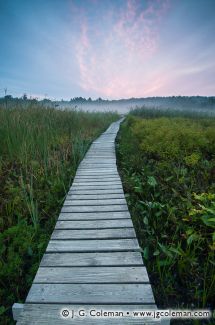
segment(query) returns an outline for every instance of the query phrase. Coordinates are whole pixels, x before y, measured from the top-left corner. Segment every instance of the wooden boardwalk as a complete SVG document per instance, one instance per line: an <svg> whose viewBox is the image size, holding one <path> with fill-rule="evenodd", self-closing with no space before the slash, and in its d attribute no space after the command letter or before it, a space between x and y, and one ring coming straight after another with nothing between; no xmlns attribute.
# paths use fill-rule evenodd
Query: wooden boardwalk
<svg viewBox="0 0 215 325"><path fill-rule="evenodd" d="M120 121L114 123L96 140L92 144L85 157L78 168L76 175L65 201L55 228L25 303L23 311L18 320L18 325L51 324L115 324L159 324L156 322L132 317L132 310L156 309L154 298L146 269L143 264L139 246L125 199L121 182L117 169L115 151L115 138L119 128ZM73 309L76 315L80 309L85 311L86 316L92 310L124 311L124 317L118 318L73 317ZM69 309L69 317L61 318L61 309Z"/></svg>

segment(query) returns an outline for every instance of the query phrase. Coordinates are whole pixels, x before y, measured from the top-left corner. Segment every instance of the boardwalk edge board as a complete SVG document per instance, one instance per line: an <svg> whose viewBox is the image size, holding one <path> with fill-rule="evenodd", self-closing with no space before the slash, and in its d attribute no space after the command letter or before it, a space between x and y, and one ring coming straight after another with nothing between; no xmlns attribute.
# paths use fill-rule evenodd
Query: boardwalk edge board
<svg viewBox="0 0 215 325"><path fill-rule="evenodd" d="M111 124L109 128L94 141L79 166L72 184L67 194L57 222L24 305L15 303L13 308L14 318L18 320L17 325L58 325L65 324L65 320L61 316L62 307L72 311L82 309L89 314L91 309L98 310L108 310L114 312L118 310L130 312L137 310L157 310L146 268L143 262L140 249L126 201L120 177L117 170L115 148L115 139L121 123L123 119ZM88 317L83 318L77 317L70 321L74 324L133 324L158 324L161 322L150 319L132 317L127 314L120 318L92 318Z"/></svg>

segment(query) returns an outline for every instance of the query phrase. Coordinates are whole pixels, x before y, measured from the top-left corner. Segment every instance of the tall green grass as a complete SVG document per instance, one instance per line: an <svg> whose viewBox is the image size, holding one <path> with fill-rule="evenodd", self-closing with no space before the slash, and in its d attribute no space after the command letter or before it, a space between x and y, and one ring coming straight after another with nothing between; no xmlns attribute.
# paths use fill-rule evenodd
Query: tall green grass
<svg viewBox="0 0 215 325"><path fill-rule="evenodd" d="M162 117L144 118L129 116L122 125L118 139L119 143L118 152L118 161L129 206L152 284L158 306L165 308L214 308L215 294L215 167L215 119L201 118ZM200 324L199 322L189 321L194 324Z"/></svg>
<svg viewBox="0 0 215 325"><path fill-rule="evenodd" d="M137 107L130 110L130 114L138 117L145 118L150 118L169 117L190 118L195 119L206 118L215 117L215 109L209 108L199 108L195 109L189 108L184 107L180 109L178 108L168 108L152 107L144 106L138 107L137 105Z"/></svg>
<svg viewBox="0 0 215 325"><path fill-rule="evenodd" d="M31 102L19 101L5 107L4 102L0 108L0 203L0 297L1 305L0 310L1 324L13 324L11 313L11 307L14 302L23 302L29 289L43 253L48 242L64 199L75 174L77 168L91 142L113 122L118 119L118 115L114 113L91 113L73 110L69 111L61 111L44 107L38 102Z"/></svg>

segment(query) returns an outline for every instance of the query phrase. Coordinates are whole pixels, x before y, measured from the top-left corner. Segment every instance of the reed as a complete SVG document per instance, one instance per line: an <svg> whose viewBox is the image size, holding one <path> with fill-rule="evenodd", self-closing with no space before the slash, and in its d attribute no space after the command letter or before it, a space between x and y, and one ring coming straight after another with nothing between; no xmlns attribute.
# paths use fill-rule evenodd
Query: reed
<svg viewBox="0 0 215 325"><path fill-rule="evenodd" d="M77 168L91 142L113 122L118 119L117 113L86 112L74 110L64 111L44 107L41 103L34 101L20 101L7 102L7 108L3 102L0 106L0 199L0 286L0 300L3 304L0 309L0 324L12 324L11 307L14 302L23 302L29 289L50 236L66 194L74 177Z"/></svg>

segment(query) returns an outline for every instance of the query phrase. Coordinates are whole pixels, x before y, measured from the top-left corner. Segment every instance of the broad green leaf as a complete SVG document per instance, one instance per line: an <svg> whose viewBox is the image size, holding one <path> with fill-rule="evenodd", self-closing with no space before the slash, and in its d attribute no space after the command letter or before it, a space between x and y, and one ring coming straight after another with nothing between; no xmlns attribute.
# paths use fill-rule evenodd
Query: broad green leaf
<svg viewBox="0 0 215 325"><path fill-rule="evenodd" d="M152 176L148 176L148 180L147 181L148 185L149 185L153 187L154 187L158 184L157 183L156 179Z"/></svg>

